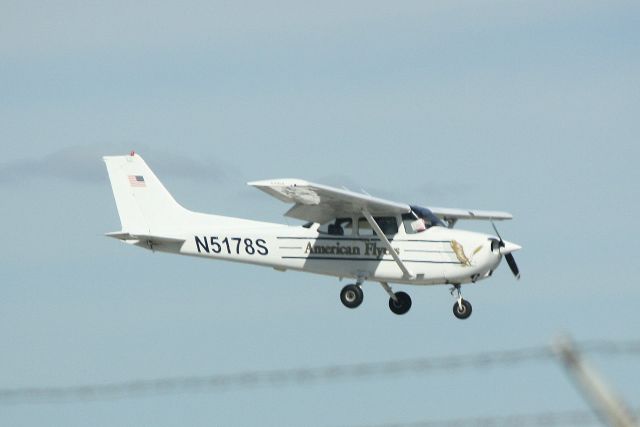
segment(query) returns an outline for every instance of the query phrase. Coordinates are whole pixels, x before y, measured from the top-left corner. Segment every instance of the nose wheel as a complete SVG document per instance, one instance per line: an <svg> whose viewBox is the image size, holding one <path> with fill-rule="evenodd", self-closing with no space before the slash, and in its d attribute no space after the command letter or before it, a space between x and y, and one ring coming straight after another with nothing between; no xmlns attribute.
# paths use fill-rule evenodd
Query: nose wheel
<svg viewBox="0 0 640 427"><path fill-rule="evenodd" d="M455 316L459 319L466 319L471 315L472 311L472 305L466 300L462 299L454 303L453 308L453 312Z"/></svg>
<svg viewBox="0 0 640 427"><path fill-rule="evenodd" d="M363 299L363 292L360 286L356 284L352 284L344 286L340 293L340 298L343 305L347 307L352 309L358 307L362 303Z"/></svg>
<svg viewBox="0 0 640 427"><path fill-rule="evenodd" d="M451 290L451 294L456 293L456 301L453 306L453 313L456 318L461 319L467 319L471 315L472 311L472 306L470 302L462 298L462 295L460 285L455 285Z"/></svg>

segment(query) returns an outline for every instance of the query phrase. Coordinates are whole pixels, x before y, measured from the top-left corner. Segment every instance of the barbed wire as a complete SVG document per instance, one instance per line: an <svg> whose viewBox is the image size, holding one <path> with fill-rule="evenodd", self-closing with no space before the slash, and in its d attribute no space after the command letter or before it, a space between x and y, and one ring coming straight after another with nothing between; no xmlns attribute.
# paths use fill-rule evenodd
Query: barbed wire
<svg viewBox="0 0 640 427"><path fill-rule="evenodd" d="M538 346L518 349L467 354L460 354L380 362L367 362L306 368L254 371L249 371L230 374L203 375L149 379L141 379L111 383L89 384L73 386L6 388L0 390L0 405L32 403L53 403L66 401L115 399L149 395L212 391L221 391L229 389L243 389L263 386L272 387L320 382L387 376L395 376L410 373L422 374L439 371L453 371L468 368L482 369L492 367L506 367L532 361L550 360L556 357L550 346ZM608 356L631 355L640 355L640 340L630 341L614 341L600 340L580 343L576 344L581 352Z"/></svg>
<svg viewBox="0 0 640 427"><path fill-rule="evenodd" d="M591 411L579 410L573 411L541 412L534 413L499 416L474 417L445 420L430 420L402 423L394 423L370 425L363 425L359 427L510 427L514 426L525 427L579 426L600 424L599 420Z"/></svg>

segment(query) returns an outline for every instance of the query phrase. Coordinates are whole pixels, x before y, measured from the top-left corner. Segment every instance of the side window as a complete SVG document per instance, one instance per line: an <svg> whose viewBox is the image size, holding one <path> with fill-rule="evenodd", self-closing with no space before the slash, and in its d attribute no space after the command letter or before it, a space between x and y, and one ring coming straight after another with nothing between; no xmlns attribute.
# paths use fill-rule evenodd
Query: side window
<svg viewBox="0 0 640 427"><path fill-rule="evenodd" d="M397 220L395 216L391 216L389 217L378 217L374 218L377 223L380 227L385 235L394 235L398 233L398 225Z"/></svg>
<svg viewBox="0 0 640 427"><path fill-rule="evenodd" d="M366 218L362 217L360 217L358 223L358 232L359 236L371 236L375 234L374 230L371 228L369 223Z"/></svg>
<svg viewBox="0 0 640 427"><path fill-rule="evenodd" d="M351 236L353 233L353 226L351 218L338 218L327 223L321 225L318 229L319 233L325 234L341 236Z"/></svg>
<svg viewBox="0 0 640 427"><path fill-rule="evenodd" d="M395 235L398 231L398 226L396 218L397 217L391 216L387 217L374 217L374 219L385 235ZM360 217L358 223L359 236L370 236L375 235L375 231L371 227L369 223L365 217Z"/></svg>

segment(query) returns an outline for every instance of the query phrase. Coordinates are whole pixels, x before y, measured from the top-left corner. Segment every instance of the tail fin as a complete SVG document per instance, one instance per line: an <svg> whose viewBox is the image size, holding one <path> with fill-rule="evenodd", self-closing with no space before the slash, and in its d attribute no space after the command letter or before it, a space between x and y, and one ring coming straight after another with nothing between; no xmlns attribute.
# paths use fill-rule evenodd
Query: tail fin
<svg viewBox="0 0 640 427"><path fill-rule="evenodd" d="M164 234L169 233L186 222L189 211L178 204L139 155L133 153L127 156L108 156L102 157L106 164L123 231L133 235Z"/></svg>

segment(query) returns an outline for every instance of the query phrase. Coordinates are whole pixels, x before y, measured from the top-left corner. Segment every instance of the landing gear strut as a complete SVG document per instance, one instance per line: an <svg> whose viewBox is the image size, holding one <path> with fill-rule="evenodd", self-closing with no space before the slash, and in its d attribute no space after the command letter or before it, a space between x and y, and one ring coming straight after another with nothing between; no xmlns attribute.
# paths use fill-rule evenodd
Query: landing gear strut
<svg viewBox="0 0 640 427"><path fill-rule="evenodd" d="M362 303L363 299L363 292L359 284L351 284L347 285L341 290L340 295L341 302L347 307L352 309L358 307Z"/></svg>
<svg viewBox="0 0 640 427"><path fill-rule="evenodd" d="M406 293L401 291L394 293L390 286L385 282L381 282L382 286L389 295L390 296L389 303L389 307L392 312L398 315L402 315L408 312L411 307L412 303L410 296Z"/></svg>
<svg viewBox="0 0 640 427"><path fill-rule="evenodd" d="M462 298L461 288L459 284L456 284L451 290L451 294L456 293L456 301L453 306L453 314L459 319L466 319L471 315L472 311L472 305L466 300Z"/></svg>

